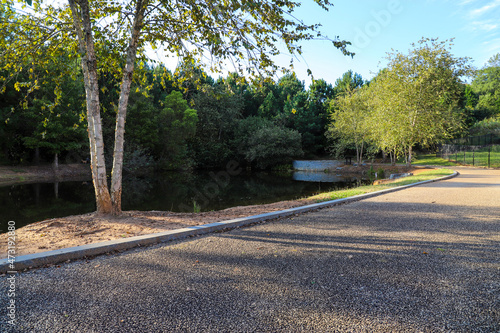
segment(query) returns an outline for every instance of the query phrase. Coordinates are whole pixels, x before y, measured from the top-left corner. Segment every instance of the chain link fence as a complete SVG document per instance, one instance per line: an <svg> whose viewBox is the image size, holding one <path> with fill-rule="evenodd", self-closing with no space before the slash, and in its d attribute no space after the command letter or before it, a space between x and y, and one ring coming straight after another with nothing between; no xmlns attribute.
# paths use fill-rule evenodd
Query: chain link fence
<svg viewBox="0 0 500 333"><path fill-rule="evenodd" d="M467 137L453 140L446 144L442 144L438 153L437 156L454 162L466 165L490 167L493 168L500 168L500 136L491 134L486 135Z"/></svg>

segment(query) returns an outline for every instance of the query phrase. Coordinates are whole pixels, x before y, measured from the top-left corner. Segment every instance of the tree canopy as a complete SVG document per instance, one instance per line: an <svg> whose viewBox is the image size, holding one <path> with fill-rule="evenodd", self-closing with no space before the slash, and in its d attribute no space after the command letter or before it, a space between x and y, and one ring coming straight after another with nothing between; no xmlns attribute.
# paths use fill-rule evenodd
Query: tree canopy
<svg viewBox="0 0 500 333"><path fill-rule="evenodd" d="M30 80L18 84L26 88L28 93L38 88L39 82L33 69L40 68L41 63L57 59L62 69L78 63L81 67L86 94L86 106L93 179L98 212L119 214L121 210L122 177L124 146L124 133L130 89L134 79L138 80L136 68L142 68L146 55L146 47L159 48L180 57L188 69L204 59L212 70L219 71L230 61L238 72L255 75L275 73L279 67L273 63L273 56L280 54L279 43L284 43L287 51L295 56L302 53L300 41L315 39L327 39L346 55L353 55L345 48L349 43L337 37L330 39L321 33L318 24L307 25L294 17L295 11L301 6L299 1L228 1L222 2L185 0L173 2L137 0L124 3L103 1L71 0L64 6L44 5L39 1L34 1L32 13L19 15L12 9L14 2L7 0L2 7L1 35L0 44L2 69L10 74L0 77L3 83L14 79L28 64ZM105 69L112 69L114 75L120 80L119 96L116 104L116 120L111 188L108 190L104 152L103 127L101 116L99 75ZM321 7L327 11L331 6L328 0L314 0ZM9 38L13 32L17 38Z"/></svg>
<svg viewBox="0 0 500 333"><path fill-rule="evenodd" d="M491 115L495 115L500 114L500 53L498 53L489 59L485 67L478 71L471 85L474 93L477 94L477 103L475 107L485 109Z"/></svg>
<svg viewBox="0 0 500 333"><path fill-rule="evenodd" d="M371 82L367 89L359 89L352 95L337 98L338 111L333 116L332 130L340 134L344 140L349 139L355 143L358 151L363 142L367 141L366 136L377 147L396 156L403 154L407 157L407 163L411 164L412 150L416 145L427 146L437 143L458 133L462 126L462 114L461 107L464 91L461 78L472 74L472 68L469 63L469 58L457 58L450 53L451 41L424 38L412 46L408 53L394 52L387 55L388 65Z"/></svg>

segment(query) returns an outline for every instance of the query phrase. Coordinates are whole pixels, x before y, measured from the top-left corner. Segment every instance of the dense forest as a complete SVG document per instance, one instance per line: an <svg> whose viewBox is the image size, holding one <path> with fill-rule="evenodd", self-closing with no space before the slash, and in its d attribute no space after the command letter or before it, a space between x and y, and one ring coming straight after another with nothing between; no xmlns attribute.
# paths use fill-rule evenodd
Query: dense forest
<svg viewBox="0 0 500 333"><path fill-rule="evenodd" d="M148 167L162 170L224 167L228 161L235 160L255 168L271 168L286 164L295 158L318 158L333 155L355 155L357 141L351 136L338 135L346 103L355 103L353 95L358 99L371 84L354 71L348 71L333 84L321 79L315 80L308 87L292 73L285 75L276 81L267 79L250 81L234 73L230 73L224 78L214 79L200 69L188 78L174 75L162 66L142 68L141 79L132 89L126 126L125 170L133 172ZM5 85L0 105L0 159L2 164L24 164L51 163L56 159L64 163L85 162L89 156L85 116L85 98L82 80L75 65L75 75L65 77L60 89L50 79L56 69L39 69L39 88L28 93L19 84L11 80ZM500 127L500 55L496 54L482 70L474 72L472 84L459 84L459 100L454 113L459 116L461 125L453 132L454 136L478 135L498 132ZM117 98L119 82L104 72L100 77L103 126L106 147L112 147L116 107L113 103ZM366 140L364 150L370 157L381 156L383 149ZM107 162L111 163L112 151L106 151ZM372 81L382 80L383 70ZM363 114L369 114L365 107L357 108ZM348 120L355 119L356 115L347 113ZM378 127L382 128L382 122L378 121Z"/></svg>
<svg viewBox="0 0 500 333"><path fill-rule="evenodd" d="M149 165L163 169L215 168L223 166L230 160L246 161L249 165L259 168L265 168L289 162L296 157L313 157L326 155L328 144L324 133L329 119L328 102L350 85L362 85L363 81L360 76L349 72L333 86L323 80L316 80L309 88L293 74L286 75L276 82L269 80L251 83L236 74L230 74L225 78L214 79L199 69L197 78L187 80L173 76L169 71L160 66L144 68L143 80L132 89L126 127L126 169L143 167ZM55 156L62 162L79 162L88 158L88 148L85 115L85 99L83 85L79 76L75 74L75 78L67 77L60 91L55 91L48 77L43 81L40 88L28 94L13 83L6 85L0 107L0 115L2 124L0 136L1 160L3 164L52 162ZM116 105L111 102L117 99L118 83L110 76L103 74L100 79L103 125L106 147L112 147ZM56 94L60 94L60 99L55 104ZM107 151L107 156L110 161L112 151Z"/></svg>

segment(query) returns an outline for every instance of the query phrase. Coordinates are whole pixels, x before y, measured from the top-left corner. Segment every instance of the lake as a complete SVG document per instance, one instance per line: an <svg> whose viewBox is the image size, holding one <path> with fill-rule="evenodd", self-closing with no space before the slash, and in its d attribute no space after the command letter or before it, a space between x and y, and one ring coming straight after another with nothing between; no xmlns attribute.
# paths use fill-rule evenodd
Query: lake
<svg viewBox="0 0 500 333"><path fill-rule="evenodd" d="M219 210L236 206L262 204L301 198L324 192L357 186L364 181L351 177L343 177L322 172L296 172L292 173L252 172L241 171L235 174L224 171L205 171L188 173L178 172L171 172L151 175L143 177L124 177L123 186L122 210L154 210L184 212ZM92 181L69 181L54 183L23 184L0 187L0 207L2 214L0 233L6 231L8 221L16 221L16 229L28 224L46 219L87 213L95 211L95 199Z"/></svg>

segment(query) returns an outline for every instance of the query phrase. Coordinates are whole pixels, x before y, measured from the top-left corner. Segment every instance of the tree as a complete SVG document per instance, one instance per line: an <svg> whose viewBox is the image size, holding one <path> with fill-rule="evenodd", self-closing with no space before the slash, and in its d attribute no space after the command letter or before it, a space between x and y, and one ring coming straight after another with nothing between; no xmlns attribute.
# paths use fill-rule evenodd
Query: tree
<svg viewBox="0 0 500 333"><path fill-rule="evenodd" d="M224 167L231 158L234 158L234 150L232 144L237 123L241 116L244 105L243 96L236 94L229 90L227 85L221 83L214 86L204 85L193 98L193 106L198 112L199 121L196 130L196 136L189 143L198 167L213 168Z"/></svg>
<svg viewBox="0 0 500 333"><path fill-rule="evenodd" d="M461 128L461 122L459 109L463 88L460 78L471 74L472 70L469 64L469 58L457 58L450 53L451 41L446 40L441 42L436 39L421 39L407 54L397 53L388 53L388 67L379 73L370 85L371 95L371 100L374 104L374 118L373 125L379 127L381 131L390 135L391 140L387 140L387 135L381 136L382 141L377 140L380 146L400 147L405 150L408 165L411 165L413 147L417 144L424 146L436 143L445 138L450 137Z"/></svg>
<svg viewBox="0 0 500 333"><path fill-rule="evenodd" d="M236 136L237 140L238 152L244 156L245 160L259 168L264 169L275 165L289 163L296 157L302 156L303 152L301 148L301 134L297 131L277 125L272 121L261 117L249 117L239 122Z"/></svg>
<svg viewBox="0 0 500 333"><path fill-rule="evenodd" d="M24 16L16 30L16 40L10 44L9 53L2 56L10 61L10 70L18 70L16 59L29 57L35 62L40 47L50 39L66 40L65 43L54 43L54 48L64 46L76 52L83 72L86 95L87 118L91 157L92 172L97 204L97 213L121 213L122 172L124 145L124 130L130 89L138 60L144 59L146 45L162 48L182 58L185 63L192 64L204 57L211 57L211 70L222 70L226 59L232 60L238 71L252 74L273 73L279 68L273 62L272 57L279 54L278 45L282 41L291 54L301 54L300 41L322 38L329 40L346 55L353 55L345 48L349 43L338 38L329 39L319 33L319 25L307 25L296 19L292 13L301 3L289 0L253 2L228 1L222 2L184 0L175 2L137 0L126 3L80 0L68 0L68 5L59 7L49 6L42 7L36 0L33 4L36 14ZM102 67L113 68L121 79L119 100L117 104L113 165L110 190L108 189L104 159L104 146L100 113L98 74ZM331 5L328 0L314 0L317 4L327 11ZM9 25L11 21L3 21L2 26ZM52 51L46 53L45 57L52 55Z"/></svg>
<svg viewBox="0 0 500 333"><path fill-rule="evenodd" d="M350 70L344 73L342 77L336 80L335 83L334 90L336 95L344 94L345 93L349 93L354 90L364 85L365 83L361 75L357 73L352 73L354 71Z"/></svg>
<svg viewBox="0 0 500 333"><path fill-rule="evenodd" d="M332 136L338 139L337 146L342 150L347 146L354 144L356 151L356 160L359 165L362 161L363 153L367 142L369 141L370 135L369 118L370 116L368 102L369 95L367 89L358 89L353 91L349 90L335 99L331 101L332 116L331 117L332 122L329 129Z"/></svg>
<svg viewBox="0 0 500 333"><path fill-rule="evenodd" d="M196 129L196 125L198 121L197 111L193 109L189 108L187 101L183 99L182 92L174 91L166 97L164 103L164 107L157 118L158 124L162 124L158 128L159 147L156 155L159 156L164 168L169 169L178 169L186 166L184 162L186 160L187 148L187 140L195 135Z"/></svg>
<svg viewBox="0 0 500 333"><path fill-rule="evenodd" d="M474 92L478 95L479 99L477 106L478 109L484 109L488 110L489 115L492 116L500 114L500 53L498 53L489 59L485 67L478 71L471 85Z"/></svg>

